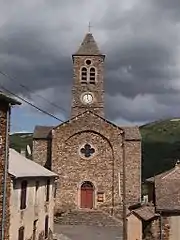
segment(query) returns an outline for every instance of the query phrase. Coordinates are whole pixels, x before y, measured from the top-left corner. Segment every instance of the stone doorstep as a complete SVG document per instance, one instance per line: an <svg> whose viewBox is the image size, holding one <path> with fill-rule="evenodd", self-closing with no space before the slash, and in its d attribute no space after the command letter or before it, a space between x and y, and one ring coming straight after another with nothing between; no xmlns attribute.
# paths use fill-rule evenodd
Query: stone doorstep
<svg viewBox="0 0 180 240"><path fill-rule="evenodd" d="M82 209L84 210L79 210L71 211L65 214L60 217L54 218L54 222L62 224L62 223L64 220L64 224L76 225L83 224L83 226L86 221L87 223L87 225L92 226L95 224L98 226L118 226L116 225L122 226L122 221L114 216L112 216L109 214L101 210L92 210ZM89 215L88 219L86 215L85 216L84 214L85 218L83 218L79 220L78 218L82 216L83 216L83 213L86 214L89 212L90 213L96 213L99 215ZM101 214L105 216L105 218L107 217L107 221L106 223L106 218L105 220L104 218L104 223L101 223L101 220L99 220L100 215L98 214ZM65 216L65 218L67 217L68 218L63 220L63 219ZM111 223L112 220L115 223ZM76 217L77 215L77 219L75 219ZM93 220L94 217L94 222ZM72 217L71 215L72 213ZM83 219L83 221L81 220Z"/></svg>

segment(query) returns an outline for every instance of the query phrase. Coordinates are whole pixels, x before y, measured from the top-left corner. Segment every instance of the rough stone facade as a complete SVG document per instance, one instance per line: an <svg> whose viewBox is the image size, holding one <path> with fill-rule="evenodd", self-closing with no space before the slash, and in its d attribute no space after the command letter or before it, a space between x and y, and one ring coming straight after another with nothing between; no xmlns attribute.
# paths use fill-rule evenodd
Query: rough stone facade
<svg viewBox="0 0 180 240"><path fill-rule="evenodd" d="M93 209L102 209L107 212L116 214L121 216L123 192L123 162L125 162L126 182L126 203L129 205L140 201L141 195L141 140L138 127L120 127L108 121L104 117L104 77L103 73L104 63L104 56L100 53L94 40L91 34L87 34L83 42L79 51L73 56L74 72L74 82L72 92L72 118L68 121L52 129L49 129L45 135L42 127L39 131L35 130L33 150L34 161L45 164L46 149L47 145L46 139L48 134L52 132L51 169L59 175L59 180L57 186L56 211L62 211L82 208L81 201L81 187L83 183L87 181L92 183L93 187ZM94 84L89 82L81 84L81 69L86 64L86 60L91 60L91 65L86 68L93 66L96 70L96 80ZM82 93L91 92L94 98L92 104L85 104L82 100ZM83 152L86 144L89 144L90 150L90 156L87 157ZM100 194L102 199L99 198Z"/></svg>
<svg viewBox="0 0 180 240"><path fill-rule="evenodd" d="M170 240L170 218L166 216L162 216L162 218L160 221L160 217L154 220L149 222L149 223L146 227L144 236L143 240L157 240L161 239L166 240ZM162 224L161 222L162 220Z"/></svg>
<svg viewBox="0 0 180 240"><path fill-rule="evenodd" d="M51 140L49 139L34 139L33 144L33 149L36 149L36 151L33 151L33 159L36 159L36 162L41 165L47 168L47 169L51 169Z"/></svg>
<svg viewBox="0 0 180 240"><path fill-rule="evenodd" d="M2 221L2 216L3 198L4 179L5 162L6 150L6 141L8 141L8 139L6 139L6 134L7 118L8 104L3 102L0 102L0 123L1 135L2 139L0 151L0 221ZM9 239L9 206L10 188L10 177L8 176L6 180L7 181L6 192L6 212L5 225L5 229L4 240ZM0 227L1 229L2 223L2 222L1 222ZM1 230L0 228L0 232L1 234Z"/></svg>
<svg viewBox="0 0 180 240"><path fill-rule="evenodd" d="M58 126L52 130L52 170L56 172L60 177L57 187L56 207L56 211L61 211L80 208L80 189L81 185L84 181L88 181L92 182L95 188L94 199L94 208L98 208L106 210L108 212L121 213L123 192L122 193L123 185L123 165L122 142L122 132L125 131L125 141L124 145L125 149L126 177L126 196L128 205L135 203L140 200L141 194L141 142L140 142L138 129L134 130L136 128L120 128L91 112L86 112L59 126ZM39 145L36 139L34 146L39 146L33 150L37 160L45 159L46 153L45 146L47 146L46 141L39 140ZM89 158L85 158L80 152L80 149L88 142L95 150L94 155ZM97 196L98 192L104 192L104 202L99 203L97 200Z"/></svg>
<svg viewBox="0 0 180 240"><path fill-rule="evenodd" d="M0 92L0 238L2 238L2 223L4 223L4 227L3 236L4 234L3 240L9 240L9 236L10 216L10 211L9 207L10 203L11 180L11 179L8 173L8 161L6 165L6 156L8 159L9 147L9 137L10 119L10 115L11 105L20 104L19 102L9 96L5 95L4 93ZM3 214L3 204L4 188L5 190L6 194L5 199L5 220L4 222L2 218ZM5 169L7 172L6 179L5 178ZM4 187L5 181L6 181L6 190Z"/></svg>
<svg viewBox="0 0 180 240"><path fill-rule="evenodd" d="M74 74L73 76L74 82L72 90L72 107L71 116L73 117L78 115L82 113L87 109L91 110L97 114L101 116L104 116L104 83L103 79L104 77L103 73L104 67L104 57L105 56L102 55L98 56L74 56L73 60L74 64ZM84 66L88 67L86 68L88 69L93 66L96 68L96 84L80 84L81 72L81 68ZM86 92L90 92L93 93L94 100L92 104L88 105L83 105L81 101L81 95ZM87 59L92 61L92 65L86 66L85 61L87 60Z"/></svg>

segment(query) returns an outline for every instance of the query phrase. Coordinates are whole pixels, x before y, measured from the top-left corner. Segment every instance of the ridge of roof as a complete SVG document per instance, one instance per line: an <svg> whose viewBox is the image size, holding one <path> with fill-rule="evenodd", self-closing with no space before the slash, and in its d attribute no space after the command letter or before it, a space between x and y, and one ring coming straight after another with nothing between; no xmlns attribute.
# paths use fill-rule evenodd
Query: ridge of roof
<svg viewBox="0 0 180 240"><path fill-rule="evenodd" d="M166 171L151 177L146 179L145 182L149 182L150 183L151 182L152 184L155 180L155 179L159 178L164 179L172 174L177 172L178 170L180 174L180 166L176 165L176 166Z"/></svg>

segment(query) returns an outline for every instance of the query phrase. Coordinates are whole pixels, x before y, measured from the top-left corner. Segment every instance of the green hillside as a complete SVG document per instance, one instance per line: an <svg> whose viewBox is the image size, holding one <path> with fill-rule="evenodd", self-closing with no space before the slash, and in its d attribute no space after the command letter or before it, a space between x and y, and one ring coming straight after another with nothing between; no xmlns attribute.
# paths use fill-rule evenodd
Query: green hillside
<svg viewBox="0 0 180 240"><path fill-rule="evenodd" d="M19 152L21 152L21 150L26 150L26 146L29 145L30 145L30 146L32 150L32 133L15 133L10 135L10 147L14 149Z"/></svg>
<svg viewBox="0 0 180 240"><path fill-rule="evenodd" d="M143 179L169 169L173 167L177 160L180 156L180 119L174 119L172 120L167 120L159 121L145 125L140 127L142 138L142 152L143 160L142 158L143 174Z"/></svg>
<svg viewBox="0 0 180 240"><path fill-rule="evenodd" d="M173 167L178 158L180 158L180 119L176 119L174 120L167 120L159 121L141 126L140 130L142 137L142 162L143 178L149 177ZM28 144L32 147L32 133L15 133L10 136L10 146L20 152L22 149L26 150L26 145Z"/></svg>

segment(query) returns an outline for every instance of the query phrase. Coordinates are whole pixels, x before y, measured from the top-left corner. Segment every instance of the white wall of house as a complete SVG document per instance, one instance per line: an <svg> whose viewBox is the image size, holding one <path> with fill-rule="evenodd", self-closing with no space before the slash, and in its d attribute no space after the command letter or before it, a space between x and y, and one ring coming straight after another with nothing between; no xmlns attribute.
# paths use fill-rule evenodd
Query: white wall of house
<svg viewBox="0 0 180 240"><path fill-rule="evenodd" d="M142 240L142 221L133 214L132 214L128 216L127 221L127 236L128 240Z"/></svg>
<svg viewBox="0 0 180 240"><path fill-rule="evenodd" d="M45 228L45 218L48 214L49 218L49 228L53 233L53 224L54 202L54 190L55 192L54 178L50 178L49 196L49 200L50 201L46 202L46 190L47 178L33 177L24 179L19 178L15 180L12 180L11 185L10 209L10 240L18 240L18 232L20 227L24 227L24 240L32 239L33 233L33 225L35 220L37 220L36 237L35 239L38 239L39 234L44 234ZM21 195L21 181L26 179L28 183L27 185L26 204L26 208L22 210L20 209ZM37 180L39 183L39 187L36 193L36 184Z"/></svg>
<svg viewBox="0 0 180 240"><path fill-rule="evenodd" d="M176 240L180 239L180 216L171 216L170 218L169 216L170 228L170 234L169 239L172 240Z"/></svg>

